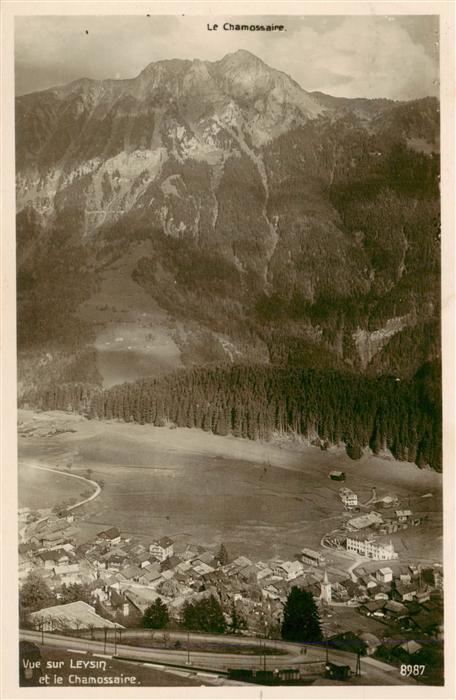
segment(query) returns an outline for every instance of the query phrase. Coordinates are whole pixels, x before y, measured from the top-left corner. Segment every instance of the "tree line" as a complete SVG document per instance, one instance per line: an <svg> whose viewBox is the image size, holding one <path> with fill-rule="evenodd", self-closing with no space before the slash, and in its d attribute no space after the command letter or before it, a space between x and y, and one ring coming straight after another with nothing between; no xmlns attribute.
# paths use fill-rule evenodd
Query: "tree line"
<svg viewBox="0 0 456 700"><path fill-rule="evenodd" d="M180 427L197 428L220 435L229 435L251 439L270 439L274 433L290 432L312 440L316 438L334 444L344 443L350 456L361 454L360 448L370 447L375 453L388 449L398 459L441 470L441 385L439 364L427 364L408 381L388 376L369 377L347 372L264 366L235 366L181 370L160 378L143 380L114 386L108 389L79 384L58 384L43 390L32 390L22 396L21 405L47 410L76 411L91 419L108 420L114 419L158 426L173 425Z"/></svg>

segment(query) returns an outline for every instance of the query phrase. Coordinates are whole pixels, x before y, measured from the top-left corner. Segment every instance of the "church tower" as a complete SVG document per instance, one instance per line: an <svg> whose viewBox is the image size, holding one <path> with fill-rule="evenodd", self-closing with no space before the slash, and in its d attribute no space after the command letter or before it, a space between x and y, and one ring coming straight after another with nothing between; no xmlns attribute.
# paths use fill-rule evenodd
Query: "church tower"
<svg viewBox="0 0 456 700"><path fill-rule="evenodd" d="M321 600L325 603L330 604L332 599L332 591L330 582L329 582L326 569L325 570L324 577L321 583L321 592L320 596Z"/></svg>

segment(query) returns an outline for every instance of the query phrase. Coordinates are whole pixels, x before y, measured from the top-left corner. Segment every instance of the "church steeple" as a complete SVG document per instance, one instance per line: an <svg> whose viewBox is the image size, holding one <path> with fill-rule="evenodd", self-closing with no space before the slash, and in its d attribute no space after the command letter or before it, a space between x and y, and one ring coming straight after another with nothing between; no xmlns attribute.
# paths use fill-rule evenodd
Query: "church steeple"
<svg viewBox="0 0 456 700"><path fill-rule="evenodd" d="M332 597L332 588L328 578L327 571L325 568L323 580L321 583L321 592L320 597L323 602L327 603L331 603Z"/></svg>

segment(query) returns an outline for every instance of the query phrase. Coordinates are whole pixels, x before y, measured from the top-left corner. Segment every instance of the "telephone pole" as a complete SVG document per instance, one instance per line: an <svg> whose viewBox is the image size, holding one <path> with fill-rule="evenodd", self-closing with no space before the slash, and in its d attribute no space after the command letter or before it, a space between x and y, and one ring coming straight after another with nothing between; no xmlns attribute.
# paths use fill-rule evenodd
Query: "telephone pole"
<svg viewBox="0 0 456 700"><path fill-rule="evenodd" d="M357 676L361 676L361 656L359 652L357 654L356 668L355 675Z"/></svg>

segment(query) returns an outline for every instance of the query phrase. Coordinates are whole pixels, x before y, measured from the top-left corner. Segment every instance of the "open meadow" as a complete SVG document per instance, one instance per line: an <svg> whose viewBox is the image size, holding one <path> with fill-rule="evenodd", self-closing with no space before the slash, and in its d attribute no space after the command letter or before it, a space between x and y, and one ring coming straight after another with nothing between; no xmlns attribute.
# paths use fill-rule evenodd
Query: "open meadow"
<svg viewBox="0 0 456 700"><path fill-rule="evenodd" d="M19 460L63 469L71 454L71 473L89 476L103 486L100 495L77 511L81 539L109 526L118 526L124 535L134 535L148 542L163 535L171 536L178 544L187 542L213 548L223 541L232 555L244 554L258 559L274 556L291 557L305 546L318 547L324 534L340 525L345 516L338 494L340 483L329 480L328 473L333 469L343 470L347 476L346 484L358 494L361 503L369 500L375 485L378 497L396 493L403 508L411 506L414 512L427 512L429 519L425 527L404 531L392 537L401 557L424 561L440 561L442 528L441 475L429 470L419 470L415 465L369 456L353 462L340 450L325 451L289 441L270 443L217 436L194 429L176 429L111 422L89 421L72 414L20 412L20 420L31 425L71 425L71 431L37 437L33 430L19 440ZM50 472L41 472L38 481L29 482L29 468L19 466L20 503L32 507L38 502L40 490L44 491L47 506L51 497L58 503L63 499L60 479ZM350 564L349 558L330 554L334 564L344 568ZM66 482L78 482L67 477L60 477Z"/></svg>

